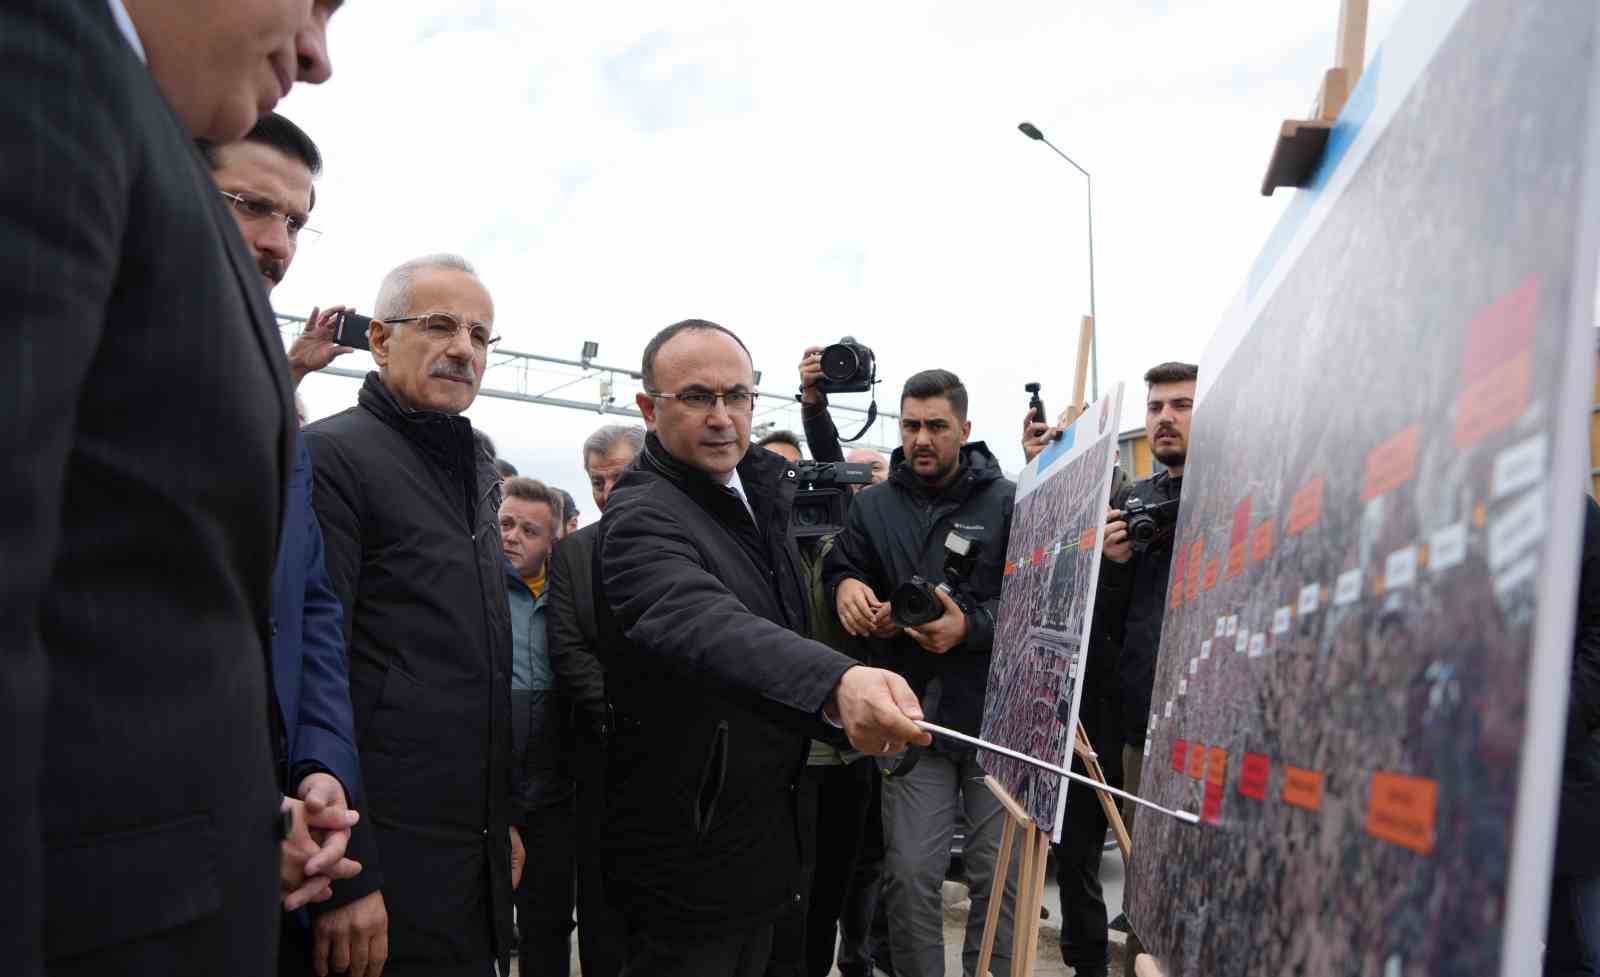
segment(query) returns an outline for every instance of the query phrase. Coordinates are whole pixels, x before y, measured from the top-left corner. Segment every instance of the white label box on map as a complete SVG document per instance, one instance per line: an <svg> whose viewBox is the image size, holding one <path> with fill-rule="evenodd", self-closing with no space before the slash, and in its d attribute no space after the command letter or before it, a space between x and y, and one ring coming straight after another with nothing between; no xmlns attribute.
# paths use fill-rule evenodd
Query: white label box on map
<svg viewBox="0 0 1600 977"><path fill-rule="evenodd" d="M1236 653L1243 653L1247 650L1250 636L1247 628L1242 628L1238 630L1235 645Z"/></svg>
<svg viewBox="0 0 1600 977"><path fill-rule="evenodd" d="M1219 617L1217 620L1214 633L1214 637L1220 637L1225 636L1226 632L1227 621L1227 617Z"/></svg>
<svg viewBox="0 0 1600 977"><path fill-rule="evenodd" d="M1467 523L1462 521L1433 532L1429 540L1429 570L1436 573L1456 566L1463 562L1466 553L1467 533Z"/></svg>
<svg viewBox="0 0 1600 977"><path fill-rule="evenodd" d="M1413 544L1396 550L1390 554L1386 562L1385 577L1385 590L1411 586L1415 582L1417 562L1417 547Z"/></svg>
<svg viewBox="0 0 1600 977"><path fill-rule="evenodd" d="M1362 574L1361 568L1357 567L1340 574L1337 581L1334 597L1334 605L1339 606L1349 605L1359 599L1361 590Z"/></svg>
<svg viewBox="0 0 1600 977"><path fill-rule="evenodd" d="M1303 617L1316 611L1320 600L1320 583L1310 583L1301 588L1298 603L1298 613Z"/></svg>
<svg viewBox="0 0 1600 977"><path fill-rule="evenodd" d="M1230 615L1227 619L1226 636L1234 636L1238 630L1238 615Z"/></svg>
<svg viewBox="0 0 1600 977"><path fill-rule="evenodd" d="M1528 492L1491 521L1488 539L1488 556L1490 567L1497 572L1522 554L1543 536L1545 525L1544 492Z"/></svg>
<svg viewBox="0 0 1600 977"><path fill-rule="evenodd" d="M1287 605L1279 608L1275 613L1272 630L1275 635L1285 634L1291 629L1292 609Z"/></svg>
<svg viewBox="0 0 1600 977"><path fill-rule="evenodd" d="M1212 647L1212 639L1207 639L1201 643L1200 654L1199 656L1202 660L1210 658Z"/></svg>
<svg viewBox="0 0 1600 977"><path fill-rule="evenodd" d="M1546 461L1547 439L1545 434L1540 433L1502 451L1495 459L1491 485L1492 498L1498 500L1504 496L1539 482L1546 475Z"/></svg>
<svg viewBox="0 0 1600 977"><path fill-rule="evenodd" d="M1198 674L1199 658L1192 658L1189 663L1188 671L1191 676Z"/></svg>
<svg viewBox="0 0 1600 977"><path fill-rule="evenodd" d="M1249 643L1249 658L1255 658L1261 657L1265 654L1266 636L1264 632L1257 632L1251 636Z"/></svg>

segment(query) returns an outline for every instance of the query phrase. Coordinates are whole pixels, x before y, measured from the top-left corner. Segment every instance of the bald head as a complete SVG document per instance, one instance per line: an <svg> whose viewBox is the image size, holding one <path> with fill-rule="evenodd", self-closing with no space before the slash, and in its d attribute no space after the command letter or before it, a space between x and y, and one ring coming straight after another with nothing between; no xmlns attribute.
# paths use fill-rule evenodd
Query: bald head
<svg viewBox="0 0 1600 977"><path fill-rule="evenodd" d="M847 463L866 464L872 467L873 484L881 483L887 479L889 472L889 466L888 459L879 451L869 448L855 448L846 457ZM858 486L852 486L858 492L863 486Z"/></svg>

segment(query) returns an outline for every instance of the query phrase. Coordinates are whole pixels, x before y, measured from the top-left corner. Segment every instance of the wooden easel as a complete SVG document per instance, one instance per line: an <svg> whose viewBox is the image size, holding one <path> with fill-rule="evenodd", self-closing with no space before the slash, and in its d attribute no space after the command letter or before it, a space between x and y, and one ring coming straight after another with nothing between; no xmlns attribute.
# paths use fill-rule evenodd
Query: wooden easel
<svg viewBox="0 0 1600 977"><path fill-rule="evenodd" d="M1020 828L1022 853L1019 865L1016 903L1013 909L1013 944L1011 977L1023 977L1032 973L1037 953L1037 939L1050 838L1049 832L1042 830L1001 784L992 777L985 777L985 784L1003 807L1005 820L989 903L976 974L988 977L1010 864L1012 845Z"/></svg>
<svg viewBox="0 0 1600 977"><path fill-rule="evenodd" d="M1325 74L1309 118L1283 121L1261 188L1262 195L1270 196L1277 187L1303 187L1309 183L1326 147L1329 134L1355 87L1363 70L1367 26L1368 0L1341 0L1335 63Z"/></svg>

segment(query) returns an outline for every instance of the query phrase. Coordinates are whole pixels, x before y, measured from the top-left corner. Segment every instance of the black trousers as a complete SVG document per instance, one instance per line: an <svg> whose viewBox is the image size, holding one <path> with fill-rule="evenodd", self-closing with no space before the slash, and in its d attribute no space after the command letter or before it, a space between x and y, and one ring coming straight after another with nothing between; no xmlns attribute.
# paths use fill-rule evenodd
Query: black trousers
<svg viewBox="0 0 1600 977"><path fill-rule="evenodd" d="M575 799L570 797L563 801L530 811L523 835L527 858L521 880L515 894L518 932L520 936L519 971L523 977L567 977L570 972L570 937L575 924L573 918L575 887Z"/></svg>
<svg viewBox="0 0 1600 977"><path fill-rule="evenodd" d="M769 923L755 928L726 933L706 933L660 932L640 926L628 925L627 946L621 977L761 977L771 953L774 927Z"/></svg>
<svg viewBox="0 0 1600 977"><path fill-rule="evenodd" d="M1061 944L1062 960L1077 971L1102 971L1109 965L1108 920L1099 874L1108 823L1096 792L1091 788L1075 784L1069 789L1062 840L1055 850L1062 915ZM1121 744L1116 733L1115 709L1110 704L1085 696L1080 706L1080 717L1110 786L1120 787L1122 782ZM1071 768L1082 775L1088 773L1075 756Z"/></svg>
<svg viewBox="0 0 1600 977"><path fill-rule="evenodd" d="M859 849L871 791L872 763L864 760L849 765L807 766L799 783L797 820L801 838L802 870L800 890L807 898L777 922L771 959L766 969L767 977L825 977L832 969L841 913Z"/></svg>
<svg viewBox="0 0 1600 977"><path fill-rule="evenodd" d="M881 814L881 793L882 777L869 759L861 763L865 768L865 784L867 803L858 850L843 897L838 921L839 939L837 965L842 977L871 977L874 966L892 972L887 914L879 911L882 900L885 850Z"/></svg>
<svg viewBox="0 0 1600 977"><path fill-rule="evenodd" d="M620 916L607 900L600 854L601 826L603 818L605 783L605 747L600 737L580 727L576 735L577 832L576 840L578 937L580 964L584 977L618 977L622 970L625 947L625 930Z"/></svg>

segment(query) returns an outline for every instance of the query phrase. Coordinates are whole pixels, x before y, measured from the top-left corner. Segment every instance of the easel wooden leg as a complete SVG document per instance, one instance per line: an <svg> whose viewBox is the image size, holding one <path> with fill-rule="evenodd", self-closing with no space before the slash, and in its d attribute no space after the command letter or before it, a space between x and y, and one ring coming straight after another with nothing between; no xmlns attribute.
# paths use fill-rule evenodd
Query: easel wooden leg
<svg viewBox="0 0 1600 977"><path fill-rule="evenodd" d="M1014 926L1019 934L1025 933L1024 942L1015 950L1014 968L1020 960L1019 976L1026 977L1033 974L1036 961L1041 917L1042 896L1048 871L1049 833L1041 830L1035 832L1035 849L1033 853L1033 871L1031 875L1031 887L1026 893L1019 888L1018 903L1014 920Z"/></svg>
<svg viewBox="0 0 1600 977"><path fill-rule="evenodd" d="M1131 838L1115 801L1109 794L1097 791L1096 795L1114 834L1126 868L1129 860L1131 848ZM1077 724L1075 751L1082 761L1090 777L1103 784L1108 783L1081 721Z"/></svg>
<svg viewBox="0 0 1600 977"><path fill-rule="evenodd" d="M1017 886L1017 895L1013 907L1013 937L1012 944L1011 977L1028 977L1030 972L1026 964L1026 940L1030 929L1025 915L1027 911L1026 894L1033 890L1035 876L1043 873L1035 858L1036 838L1041 834L1030 818L1024 825L1021 838L1022 857ZM1037 908L1033 914L1037 917Z"/></svg>
<svg viewBox="0 0 1600 977"><path fill-rule="evenodd" d="M995 872L978 963L975 972L978 977L989 977L989 969L1005 892L1005 884L1010 866L1011 853L1016 831L1016 822L1007 812Z"/></svg>

